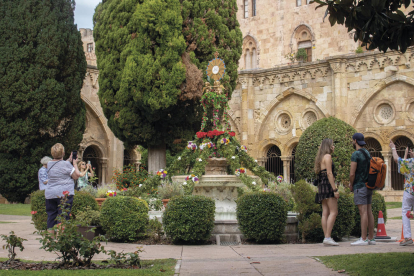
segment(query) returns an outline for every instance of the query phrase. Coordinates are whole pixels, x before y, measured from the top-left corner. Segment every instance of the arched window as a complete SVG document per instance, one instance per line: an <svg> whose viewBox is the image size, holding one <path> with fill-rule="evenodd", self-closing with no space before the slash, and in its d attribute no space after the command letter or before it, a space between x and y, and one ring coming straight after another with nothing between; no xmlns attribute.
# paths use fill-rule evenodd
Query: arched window
<svg viewBox="0 0 414 276"><path fill-rule="evenodd" d="M400 174L398 170L398 165L395 161L391 162L391 185L394 190L403 190L404 188L404 175ZM394 141L396 148L397 153L399 157L404 157L406 147L413 148L413 144L411 140L406 137L402 136L397 139L393 139L396 141Z"/></svg>
<svg viewBox="0 0 414 276"><path fill-rule="evenodd" d="M250 51L248 48L245 52L245 69L251 69L251 56Z"/></svg>
<svg viewBox="0 0 414 276"><path fill-rule="evenodd" d="M273 145L268 151L267 153L265 165L266 170L273 173L275 176L282 175L283 175L283 163L281 159L281 152L279 148L275 145Z"/></svg>
<svg viewBox="0 0 414 276"><path fill-rule="evenodd" d="M99 156L98 151L100 151L93 146L89 146L84 150L83 155L83 161L88 162L88 160L91 164L92 168L95 168L95 176L98 177L97 183L95 184L101 184L101 165L99 161Z"/></svg>
<svg viewBox="0 0 414 276"><path fill-rule="evenodd" d="M305 50L307 55L307 59L303 61L307 62L311 62L313 59L313 55L312 51L314 39L310 30L307 25L300 25L295 29L293 34L292 35L291 43L292 47L292 52L296 52L300 49L304 49Z"/></svg>
<svg viewBox="0 0 414 276"><path fill-rule="evenodd" d="M258 68L258 56L259 54L257 42L249 35L244 38L243 43L243 51L242 60L244 57L244 61L240 63L244 65L244 69L254 69Z"/></svg>

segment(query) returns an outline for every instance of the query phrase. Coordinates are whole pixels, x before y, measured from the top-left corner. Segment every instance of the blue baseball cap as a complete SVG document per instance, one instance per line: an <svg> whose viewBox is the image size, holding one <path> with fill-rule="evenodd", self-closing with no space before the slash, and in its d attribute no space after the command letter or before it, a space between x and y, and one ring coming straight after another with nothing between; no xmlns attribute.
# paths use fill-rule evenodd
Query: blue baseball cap
<svg viewBox="0 0 414 276"><path fill-rule="evenodd" d="M361 146L366 145L365 141L364 140L364 135L361 133L355 133L352 137L353 140L357 140L355 141Z"/></svg>

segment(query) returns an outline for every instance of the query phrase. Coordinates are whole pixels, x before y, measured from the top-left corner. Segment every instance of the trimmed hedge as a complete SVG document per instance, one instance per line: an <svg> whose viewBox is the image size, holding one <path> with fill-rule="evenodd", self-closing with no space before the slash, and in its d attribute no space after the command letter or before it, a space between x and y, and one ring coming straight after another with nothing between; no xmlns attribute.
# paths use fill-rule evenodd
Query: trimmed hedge
<svg viewBox="0 0 414 276"><path fill-rule="evenodd" d="M300 138L299 143L296 149L295 160L295 175L296 179L314 179L316 176L313 169L315 159L319 146L324 138L331 138L335 143L335 150L332 155L332 159L335 165L337 174L336 181L345 184L349 182L350 160L351 156L354 151L351 141L352 141L352 135L357 132L354 128L343 121L333 117L324 118L314 123L304 131Z"/></svg>
<svg viewBox="0 0 414 276"><path fill-rule="evenodd" d="M90 210L99 211L99 206L95 199L90 193L81 191L75 191L75 194L71 211L72 217L76 218L77 213L86 211L86 207L90 207Z"/></svg>
<svg viewBox="0 0 414 276"><path fill-rule="evenodd" d="M194 195L174 197L169 201L163 216L163 223L166 234L171 238L174 243L186 242L191 243L203 243L209 240L211 236L211 233L214 227L215 203L213 199L204 196Z"/></svg>
<svg viewBox="0 0 414 276"><path fill-rule="evenodd" d="M280 242L286 226L288 206L285 200L277 194L272 192L254 192L252 193L248 193L243 195L237 199L237 217L240 229L247 239L253 240L257 242Z"/></svg>
<svg viewBox="0 0 414 276"><path fill-rule="evenodd" d="M385 223L386 223L387 217L387 213L385 201L384 197L380 194L375 191L374 192L372 198L372 212L374 216L374 228L377 228L379 211L381 210L383 212L384 222ZM355 225L353 229L351 234L354 236L360 237L361 233L361 225L359 211L357 206L355 206Z"/></svg>
<svg viewBox="0 0 414 276"><path fill-rule="evenodd" d="M356 207L353 201L353 194L349 192L340 192L340 196L338 200L338 213L332 232L332 237L337 240L342 240L342 238L350 235L355 224L355 213Z"/></svg>
<svg viewBox="0 0 414 276"><path fill-rule="evenodd" d="M30 196L31 204L31 211L36 211L37 213L33 215L32 216L32 220L36 229L39 230L46 230L47 228L47 216L45 202L45 191L43 190L39 190L32 192Z"/></svg>
<svg viewBox="0 0 414 276"><path fill-rule="evenodd" d="M143 200L127 196L118 196L116 197L110 197L105 200L102 205L100 220L103 229L111 240L125 242L134 241L145 236L149 219L148 212L148 204Z"/></svg>

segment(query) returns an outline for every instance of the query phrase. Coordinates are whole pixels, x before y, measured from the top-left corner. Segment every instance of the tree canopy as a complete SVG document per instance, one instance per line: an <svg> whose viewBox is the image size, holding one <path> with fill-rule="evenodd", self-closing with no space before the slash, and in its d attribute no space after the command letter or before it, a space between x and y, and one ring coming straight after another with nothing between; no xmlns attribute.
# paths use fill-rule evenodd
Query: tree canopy
<svg viewBox="0 0 414 276"><path fill-rule="evenodd" d="M10 201L24 201L27 195L38 187L37 172L41 166L40 159L46 155L50 155L52 145L57 142L63 143L67 153L77 148L82 139L85 126L85 108L80 96L80 92L86 72L86 62L80 34L74 24L73 12L75 4L74 0L0 0L0 100L1 104L0 115L0 193Z"/></svg>
<svg viewBox="0 0 414 276"><path fill-rule="evenodd" d="M236 0L217 1L183 0L106 0L97 6L94 17L94 35L98 65L100 73L99 80L100 89L98 95L109 126L116 136L127 146L142 145L146 147L166 144L171 148L178 139L191 139L200 127L202 111L199 101L202 94L202 85L206 78L205 71L208 61L214 58L216 50L226 63L229 74L223 80L224 85L231 91L235 88L237 77L237 64L241 54L242 37L236 17L237 7Z"/></svg>
<svg viewBox="0 0 414 276"><path fill-rule="evenodd" d="M313 0L320 4L315 9L327 6L325 17L329 13L329 21L332 27L336 23L344 25L350 31L355 30L354 41L360 40L369 50L378 49L386 53L387 49L400 51L404 53L413 42L414 30L414 23L413 19L414 11L404 13L411 3L411 0L362 0L358 1L350 0Z"/></svg>

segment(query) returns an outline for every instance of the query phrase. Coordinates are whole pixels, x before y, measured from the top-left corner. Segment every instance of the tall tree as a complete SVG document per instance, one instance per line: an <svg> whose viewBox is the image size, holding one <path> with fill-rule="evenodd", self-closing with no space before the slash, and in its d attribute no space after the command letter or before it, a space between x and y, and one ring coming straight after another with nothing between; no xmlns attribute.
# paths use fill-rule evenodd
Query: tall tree
<svg viewBox="0 0 414 276"><path fill-rule="evenodd" d="M329 21L332 27L336 23L344 25L350 31L355 30L354 41L360 40L364 46L367 45L369 50L378 49L384 52L388 50L398 50L404 53L408 47L413 44L414 32L414 18L413 20L414 11L404 13L403 7L408 8L412 1L408 0L362 0L358 1L350 0L313 0L321 5L315 8L327 7L325 18L329 13Z"/></svg>
<svg viewBox="0 0 414 276"><path fill-rule="evenodd" d="M67 153L77 148L82 139L85 126L85 108L80 96L80 92L86 72L86 62L80 34L74 22L73 12L76 3L72 0L0 0L0 167L0 193L10 201L24 201L28 194L38 187L37 172L41 165L39 160L46 155L50 155L51 146L58 141L65 146Z"/></svg>
<svg viewBox="0 0 414 276"><path fill-rule="evenodd" d="M100 89L98 94L109 126L115 134L127 147L137 145L148 147L149 171L154 172L165 166L165 146L172 147L174 141L191 138L200 127L202 111L199 101L202 94L203 81L207 80L205 73L208 60L213 59L216 50L225 61L230 74L222 81L230 92L234 89L237 78L237 64L241 54L242 37L236 17L237 7L236 0L213 1L195 0L106 0L97 6L94 17L94 35L98 65L100 72L99 81Z"/></svg>

